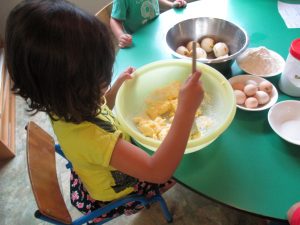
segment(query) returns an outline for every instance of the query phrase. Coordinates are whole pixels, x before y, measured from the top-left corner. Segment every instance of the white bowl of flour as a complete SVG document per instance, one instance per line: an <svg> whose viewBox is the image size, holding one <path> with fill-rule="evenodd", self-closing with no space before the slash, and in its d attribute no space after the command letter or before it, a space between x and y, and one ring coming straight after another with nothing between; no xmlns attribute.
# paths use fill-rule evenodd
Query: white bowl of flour
<svg viewBox="0 0 300 225"><path fill-rule="evenodd" d="M246 49L246 51L237 58L237 63L242 70L249 74L264 77L268 77L275 76L281 74L283 70L285 65L285 61L282 56L275 52L263 46L259 46L261 47L254 48L250 48Z"/></svg>

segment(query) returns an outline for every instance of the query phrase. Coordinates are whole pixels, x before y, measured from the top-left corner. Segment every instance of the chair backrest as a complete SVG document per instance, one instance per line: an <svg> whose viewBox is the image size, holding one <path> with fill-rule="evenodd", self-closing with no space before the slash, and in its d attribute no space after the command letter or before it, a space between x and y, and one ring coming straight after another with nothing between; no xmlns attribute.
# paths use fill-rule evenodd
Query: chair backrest
<svg viewBox="0 0 300 225"><path fill-rule="evenodd" d="M111 2L106 5L95 14L95 15L98 19L109 27L110 25L110 20L112 8L113 3Z"/></svg>
<svg viewBox="0 0 300 225"><path fill-rule="evenodd" d="M33 122L29 122L27 126L27 159L28 171L30 179L32 190L40 213L43 215L63 223L66 224L71 224L72 220L65 203L59 186L56 169L55 151L53 138L46 132L36 124Z"/></svg>
<svg viewBox="0 0 300 225"><path fill-rule="evenodd" d="M95 14L96 17L102 22L110 29L110 22L111 14L113 3L114 2L111 2L106 5ZM119 50L118 43L117 39L113 36L114 37L114 41L116 53Z"/></svg>

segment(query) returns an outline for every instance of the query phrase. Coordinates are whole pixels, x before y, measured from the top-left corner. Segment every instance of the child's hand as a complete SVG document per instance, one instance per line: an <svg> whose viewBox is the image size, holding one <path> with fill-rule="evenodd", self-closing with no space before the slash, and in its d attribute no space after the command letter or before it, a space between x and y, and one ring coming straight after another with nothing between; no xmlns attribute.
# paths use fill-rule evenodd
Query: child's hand
<svg viewBox="0 0 300 225"><path fill-rule="evenodd" d="M119 43L119 47L122 48L128 47L132 45L132 36L129 34L124 34L120 35L118 39Z"/></svg>
<svg viewBox="0 0 300 225"><path fill-rule="evenodd" d="M128 67L125 71L120 74L117 80L118 84L120 81L121 85L125 80L130 79L132 79L132 74L135 70L136 69L132 67Z"/></svg>
<svg viewBox="0 0 300 225"><path fill-rule="evenodd" d="M116 95L119 89L125 80L132 79L132 73L136 70L132 67L128 67L123 73L121 73L112 86L110 90L105 93L106 98L108 107L112 110L115 104L115 101Z"/></svg>
<svg viewBox="0 0 300 225"><path fill-rule="evenodd" d="M175 0L173 3L173 8L182 8L186 7L187 3L185 0Z"/></svg>
<svg viewBox="0 0 300 225"><path fill-rule="evenodd" d="M189 111L194 112L196 112L197 108L198 108L204 97L204 90L202 84L202 83L199 79L201 75L201 72L197 71L196 72L190 75L185 82L181 87L178 100L178 108L181 107L185 109L189 109Z"/></svg>
<svg viewBox="0 0 300 225"><path fill-rule="evenodd" d="M125 80L132 79L132 74L135 70L136 69L132 67L128 67L125 71L120 74L114 83L110 90L116 92L117 92L119 88L123 83Z"/></svg>

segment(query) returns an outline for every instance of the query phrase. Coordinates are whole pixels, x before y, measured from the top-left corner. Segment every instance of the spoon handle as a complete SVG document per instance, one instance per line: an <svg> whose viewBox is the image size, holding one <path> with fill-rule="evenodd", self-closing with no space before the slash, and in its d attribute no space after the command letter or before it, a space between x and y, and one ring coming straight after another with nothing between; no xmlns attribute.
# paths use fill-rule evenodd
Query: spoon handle
<svg viewBox="0 0 300 225"><path fill-rule="evenodd" d="M197 42L193 41L192 46L192 72L193 74L196 70L196 43Z"/></svg>

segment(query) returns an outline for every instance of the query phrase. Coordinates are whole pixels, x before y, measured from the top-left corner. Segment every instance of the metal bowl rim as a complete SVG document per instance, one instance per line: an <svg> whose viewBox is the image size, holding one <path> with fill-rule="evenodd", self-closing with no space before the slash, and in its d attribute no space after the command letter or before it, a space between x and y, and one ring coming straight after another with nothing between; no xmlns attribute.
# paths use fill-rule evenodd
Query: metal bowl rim
<svg viewBox="0 0 300 225"><path fill-rule="evenodd" d="M165 36L165 41L166 39L167 40L167 36L170 30L179 24L190 20L203 19L207 19L211 20L212 19L216 20L223 21L227 22L241 30L242 32L245 36L245 42L242 48L237 51L236 53L232 54L227 57L222 58L218 59L197 59L198 62L207 63L220 63L225 62L236 59L241 53L245 51L248 46L249 42L249 37L245 29L234 23L230 21L224 19L213 17L193 17L195 18L191 18L183 20L177 23L168 29L168 30ZM167 45L167 46L171 52L175 57L180 58L190 59L190 57L182 56L184 55L179 54L175 51L169 46L168 42L166 40Z"/></svg>

